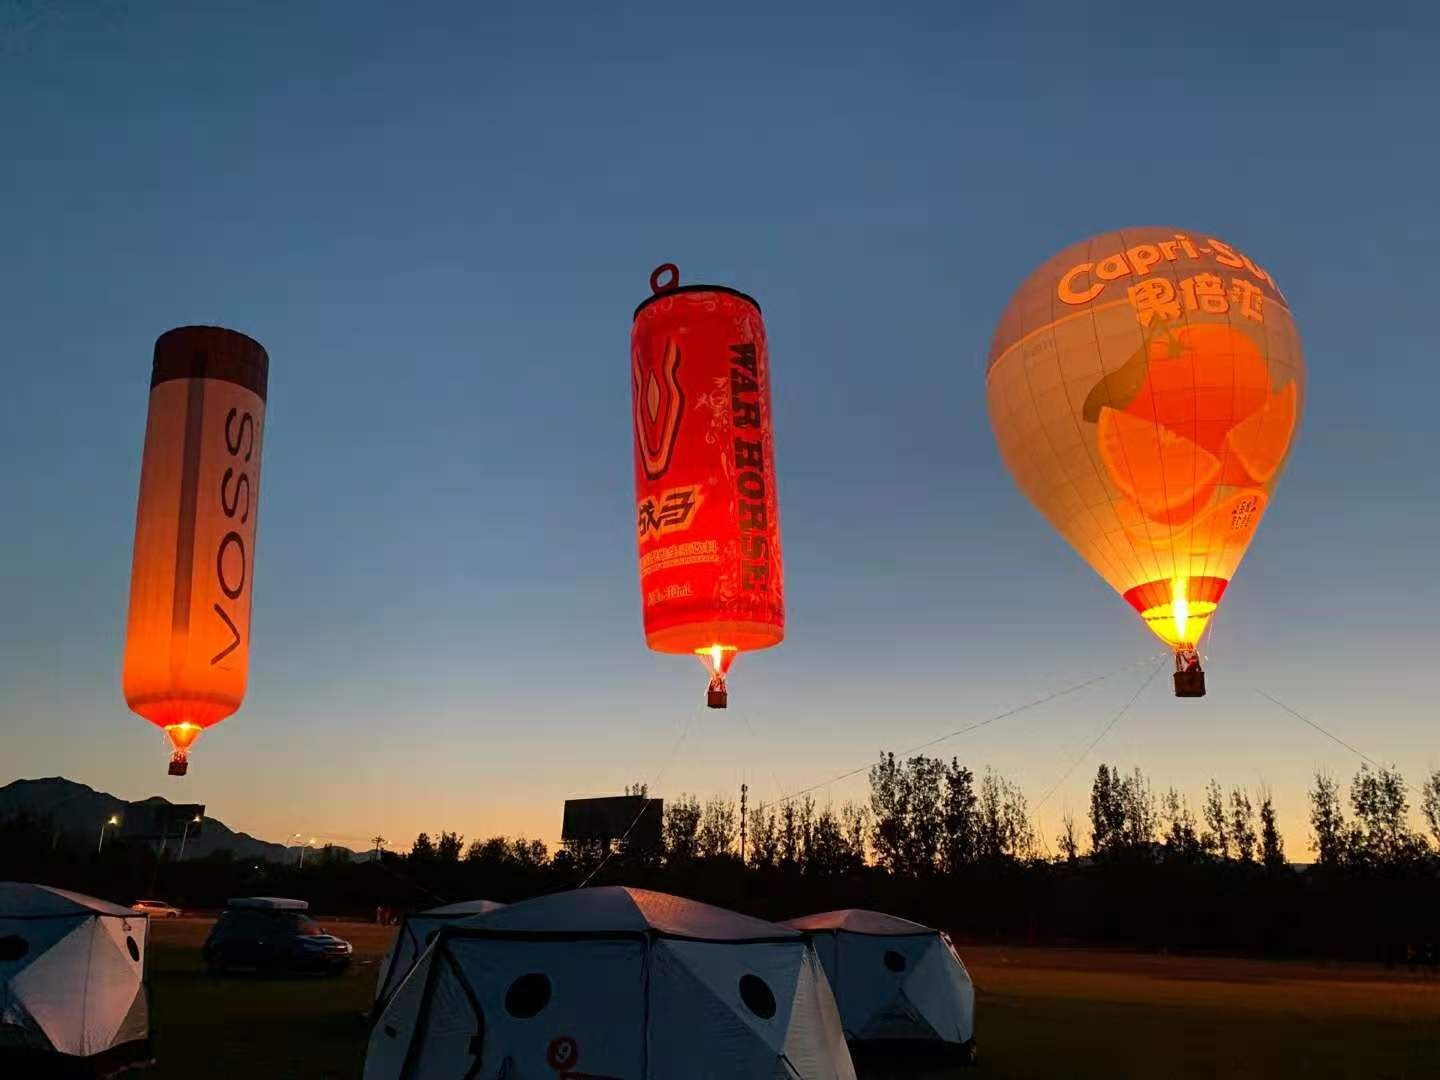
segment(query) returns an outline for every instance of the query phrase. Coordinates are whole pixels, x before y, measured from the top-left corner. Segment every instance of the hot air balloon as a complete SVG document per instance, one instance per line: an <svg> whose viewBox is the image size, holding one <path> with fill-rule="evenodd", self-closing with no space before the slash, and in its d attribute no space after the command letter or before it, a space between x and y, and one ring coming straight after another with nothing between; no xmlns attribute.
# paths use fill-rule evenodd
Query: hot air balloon
<svg viewBox="0 0 1440 1080"><path fill-rule="evenodd" d="M124 694L129 708L165 731L172 748L170 775L185 775L190 747L203 730L236 712L243 700L247 677L262 436L269 359L262 346L243 334L217 327L190 326L169 330L156 341L140 484L123 677Z"/></svg>
<svg viewBox="0 0 1440 1080"><path fill-rule="evenodd" d="M1130 604L1149 628L1176 654L1176 696L1201 697L1206 690L1198 645L1267 509L1295 436L1303 402L1304 368L1300 339L1284 296L1268 272L1227 242L1199 234L1152 226L1107 233L1069 247L1045 263L1021 285L1001 317L986 368L988 406L999 449L1018 486L1083 558Z"/></svg>
<svg viewBox="0 0 1440 1080"><path fill-rule="evenodd" d="M710 673L707 706L727 707L726 675L739 652L776 646L784 637L783 574L771 423L768 351L760 307L750 296L722 286L680 285L678 268L666 263L651 274L652 295L636 308L632 329L631 373L635 443L636 521L643 616L647 645L656 652L697 655Z"/></svg>

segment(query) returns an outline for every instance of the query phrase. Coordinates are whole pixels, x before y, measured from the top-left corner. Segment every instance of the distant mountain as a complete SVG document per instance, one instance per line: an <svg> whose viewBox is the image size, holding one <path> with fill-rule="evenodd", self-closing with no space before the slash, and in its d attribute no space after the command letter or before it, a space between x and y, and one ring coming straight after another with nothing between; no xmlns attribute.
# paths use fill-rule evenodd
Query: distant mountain
<svg viewBox="0 0 1440 1080"><path fill-rule="evenodd" d="M61 777L21 779L0 787L0 821L25 813L37 818L49 819L59 831L94 838L102 824L112 815L123 815L128 801ZM207 815L198 834L187 838L185 858L202 857L216 851L231 850L239 858L255 858L283 862L288 854L285 845L263 841L243 832L236 832L220 821ZM141 803L171 805L169 800L153 795Z"/></svg>

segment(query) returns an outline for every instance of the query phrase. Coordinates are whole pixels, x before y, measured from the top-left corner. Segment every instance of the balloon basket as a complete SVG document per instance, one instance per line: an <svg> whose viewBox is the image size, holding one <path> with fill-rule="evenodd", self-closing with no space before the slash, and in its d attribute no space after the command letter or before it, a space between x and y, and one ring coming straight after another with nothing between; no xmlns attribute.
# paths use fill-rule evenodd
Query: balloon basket
<svg viewBox="0 0 1440 1080"><path fill-rule="evenodd" d="M182 755L176 754L170 760L168 770L168 774L172 776L185 776L188 771L188 759Z"/></svg>
<svg viewBox="0 0 1440 1080"><path fill-rule="evenodd" d="M1175 671L1174 679L1175 697L1180 698L1197 698L1206 696L1205 674L1203 670Z"/></svg>
<svg viewBox="0 0 1440 1080"><path fill-rule="evenodd" d="M715 709L724 709L728 707L728 692L724 689L709 689L707 692L707 698L706 703L708 708Z"/></svg>

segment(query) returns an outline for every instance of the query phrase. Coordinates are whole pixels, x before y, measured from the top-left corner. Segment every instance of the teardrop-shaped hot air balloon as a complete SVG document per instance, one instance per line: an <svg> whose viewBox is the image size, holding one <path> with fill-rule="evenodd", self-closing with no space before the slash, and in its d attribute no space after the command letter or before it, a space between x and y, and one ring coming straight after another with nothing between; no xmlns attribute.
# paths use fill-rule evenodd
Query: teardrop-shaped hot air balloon
<svg viewBox="0 0 1440 1080"><path fill-rule="evenodd" d="M632 329L631 361L637 542L646 644L656 652L697 655L711 675L706 704L713 708L727 707L726 675L738 652L773 647L784 638L783 575L772 435L768 352L760 308L750 296L722 286L680 285L678 269L667 263L651 274L652 295L636 308Z"/></svg>
<svg viewBox="0 0 1440 1080"><path fill-rule="evenodd" d="M131 709L165 731L172 746L171 775L185 775L190 747L203 730L236 712L243 698L247 679L262 436L269 358L260 344L242 334L218 327L189 326L168 331L156 341L140 484L123 677L124 696Z"/></svg>
<svg viewBox="0 0 1440 1080"><path fill-rule="evenodd" d="M1284 296L1268 272L1230 244L1199 234L1149 226L1107 233L1065 249L1034 272L1013 296L996 330L986 371L989 412L1001 454L1020 488L1088 563L1123 597L1176 656L1176 695L1201 697L1205 690L1198 645L1267 509L1295 436L1303 402L1304 367L1300 339Z"/></svg>

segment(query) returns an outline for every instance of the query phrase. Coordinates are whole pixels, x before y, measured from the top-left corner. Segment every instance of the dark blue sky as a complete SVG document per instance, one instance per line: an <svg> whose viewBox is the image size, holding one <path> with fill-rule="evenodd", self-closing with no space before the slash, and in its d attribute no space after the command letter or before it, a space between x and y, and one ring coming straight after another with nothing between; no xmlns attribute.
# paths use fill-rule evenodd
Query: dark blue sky
<svg viewBox="0 0 1440 1080"><path fill-rule="evenodd" d="M664 793L727 791L744 779L761 800L1157 652L1139 621L1022 500L997 457L985 410L982 369L995 319L1013 289L1047 255L1088 234L1133 224L1168 224L1226 237L1269 267L1293 304L1311 370L1307 412L1287 476L1218 619L1205 703L1174 702L1160 679L1041 810L1048 837L1061 807L1080 809L1098 757L1145 766L1159 785L1271 784L1294 845L1303 842L1303 788L1316 766L1350 774L1355 760L1255 694L1262 687L1414 775L1438 762L1430 677L1437 634L1436 268L1440 23L1426 5L1134 5L1028 5L997 15L958 5L823 5L783 14L739 7L455 4L421 14L380 3L236 5L0 4L0 326L6 389L0 397L0 707L6 776L64 774L128 796L183 795L250 831L407 838L420 828L556 835L561 798L648 779ZM700 666L643 649L635 571L628 381L629 318L654 264L757 295L770 328L789 614L787 643L736 665L730 713L698 715ZM204 737L187 781L166 781L161 737L125 709L118 682L150 348L160 331L186 322L219 322L255 335L272 354L249 695L243 712ZM1144 667L937 748L1009 772L1037 802L1145 676ZM838 800L864 792L855 780L818 794Z"/></svg>

